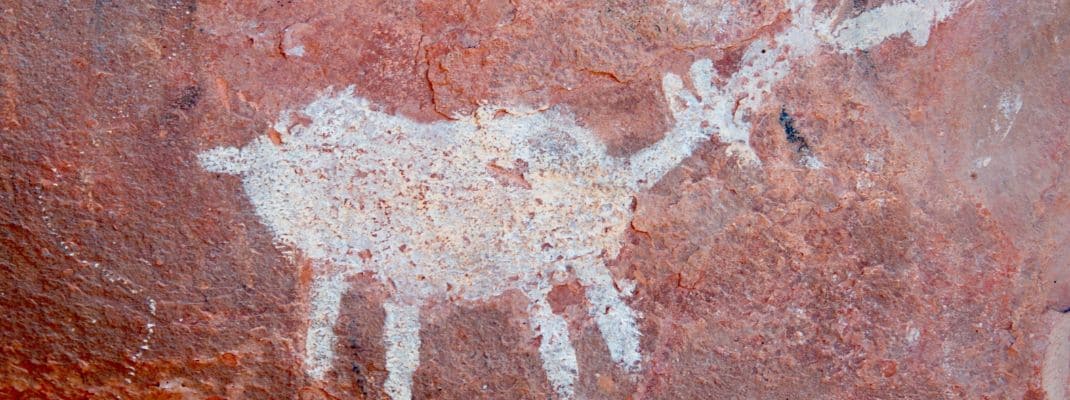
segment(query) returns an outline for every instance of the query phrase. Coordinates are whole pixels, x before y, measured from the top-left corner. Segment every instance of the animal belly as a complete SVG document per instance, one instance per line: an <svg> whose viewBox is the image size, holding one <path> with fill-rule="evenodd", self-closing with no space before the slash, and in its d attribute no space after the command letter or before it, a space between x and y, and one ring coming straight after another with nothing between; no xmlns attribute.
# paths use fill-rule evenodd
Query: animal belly
<svg viewBox="0 0 1070 400"><path fill-rule="evenodd" d="M522 282L531 280L550 258L541 253L545 226L534 224L533 199L529 191L502 187L495 182L476 181L465 185L433 184L396 193L390 200L373 198L375 204L380 204L371 213L380 214L385 223L372 229L379 238L380 254L372 268L393 285L420 296L455 295L465 298L483 298L495 295ZM420 194L402 199L395 196L401 192Z"/></svg>

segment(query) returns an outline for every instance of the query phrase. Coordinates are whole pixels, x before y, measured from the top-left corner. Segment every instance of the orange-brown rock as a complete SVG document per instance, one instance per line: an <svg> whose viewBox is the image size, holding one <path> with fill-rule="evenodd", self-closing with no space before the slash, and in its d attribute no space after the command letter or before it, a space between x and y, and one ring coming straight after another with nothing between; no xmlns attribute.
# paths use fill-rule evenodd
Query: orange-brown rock
<svg viewBox="0 0 1070 400"><path fill-rule="evenodd" d="M471 118L483 105L518 114L564 109L600 138L611 155L626 157L658 141L675 122L662 88L665 73L685 76L694 60L711 59L722 83L739 70L747 48L799 23L787 1L478 1L71 1L16 0L0 5L0 271L0 398L292 399L388 398L383 306L395 290L366 272L348 277L334 333L334 359L324 380L310 379L302 365L316 260L275 238L235 178L202 169L197 154L218 146L241 146L261 136L281 147L287 138L273 126L280 112L302 108L328 89L352 86L384 113L427 123ZM636 284L626 303L639 314L641 369L619 369L589 311L584 285L573 278L550 289L548 306L565 320L579 364L574 397L620 399L749 399L788 398L1061 399L1070 393L1070 133L1070 1L960 0L953 16L934 24L923 46L904 33L861 51L818 51L797 62L746 121L760 167L745 164L714 136L634 202L634 213L619 255L607 264L615 279ZM479 302L444 299L423 305L419 367L413 375L412 398L556 398L540 358L540 339L529 332L527 298L516 290ZM835 21L850 20L878 8L930 0L805 1ZM523 189L525 170L493 165L497 179ZM293 126L312 124L298 113Z"/></svg>

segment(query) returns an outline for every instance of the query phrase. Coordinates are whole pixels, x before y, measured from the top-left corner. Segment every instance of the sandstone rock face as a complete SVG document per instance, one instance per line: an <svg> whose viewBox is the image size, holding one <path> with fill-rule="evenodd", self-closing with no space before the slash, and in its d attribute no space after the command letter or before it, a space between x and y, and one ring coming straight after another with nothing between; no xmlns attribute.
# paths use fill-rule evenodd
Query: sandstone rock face
<svg viewBox="0 0 1070 400"><path fill-rule="evenodd" d="M1070 396L1070 139L1070 2L1041 0L796 0L275 2L16 2L0 5L0 261L6 276L0 283L0 398L361 399L750 399L789 398L1062 399Z"/></svg>

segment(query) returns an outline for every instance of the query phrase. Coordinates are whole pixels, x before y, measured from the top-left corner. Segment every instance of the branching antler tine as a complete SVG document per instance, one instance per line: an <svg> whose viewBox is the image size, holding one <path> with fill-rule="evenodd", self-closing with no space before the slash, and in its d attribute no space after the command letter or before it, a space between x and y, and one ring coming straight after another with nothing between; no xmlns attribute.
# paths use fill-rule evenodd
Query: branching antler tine
<svg viewBox="0 0 1070 400"><path fill-rule="evenodd" d="M672 73L668 73L664 76L662 84L663 91L672 113L677 115L694 106L698 106L698 101L694 95L684 88L682 79L679 76ZM683 102L681 105L681 99Z"/></svg>
<svg viewBox="0 0 1070 400"><path fill-rule="evenodd" d="M718 95L718 90L713 83L713 77L717 72L711 60L707 59L701 59L694 62L690 68L690 77L698 95L701 97L702 102L707 102L710 97Z"/></svg>

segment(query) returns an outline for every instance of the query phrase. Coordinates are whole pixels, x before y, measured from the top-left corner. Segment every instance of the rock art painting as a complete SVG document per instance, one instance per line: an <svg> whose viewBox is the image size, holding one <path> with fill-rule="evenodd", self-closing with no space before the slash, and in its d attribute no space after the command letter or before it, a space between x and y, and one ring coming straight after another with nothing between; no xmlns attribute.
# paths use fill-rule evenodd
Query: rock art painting
<svg viewBox="0 0 1070 400"><path fill-rule="evenodd" d="M1070 28L1068 0L417 0L387 1L9 0L0 5L0 340L0 399L355 400L997 399L1056 400L1070 397Z"/></svg>
<svg viewBox="0 0 1070 400"><path fill-rule="evenodd" d="M794 66L816 51L854 51L869 48L892 36L907 34L915 45L924 45L933 25L951 16L958 4L940 0L909 1L881 7L837 23L829 16L814 14L810 1L792 0L792 24L770 41L757 40L743 53L740 70L722 81L710 60L699 60L690 66L690 90L678 75L666 73L662 87L675 124L658 142L628 157L611 157L595 134L579 126L565 108L516 115L486 106L471 117L448 122L421 123L379 111L353 87L338 91L328 90L303 109L281 114L271 137L262 137L240 148L222 147L199 154L200 163L207 171L238 175L257 214L283 244L293 246L318 263L311 294L303 364L310 377L322 380L334 357L335 326L348 275L370 270L393 294L387 304L384 337L389 375L384 389L394 400L411 398L412 375L420 363L420 306L431 298L486 300L515 289L529 297L530 326L541 338L539 349L545 373L559 397L572 399L579 367L566 322L551 310L547 297L552 286L571 274L583 285L594 318L614 362L629 372L643 368L637 314L626 302L632 283L614 280L604 264L618 256L638 192L648 189L713 135L728 145L726 155L756 169L762 164L750 145L749 111L760 107L773 85L790 74ZM295 113L310 123L294 123Z"/></svg>

